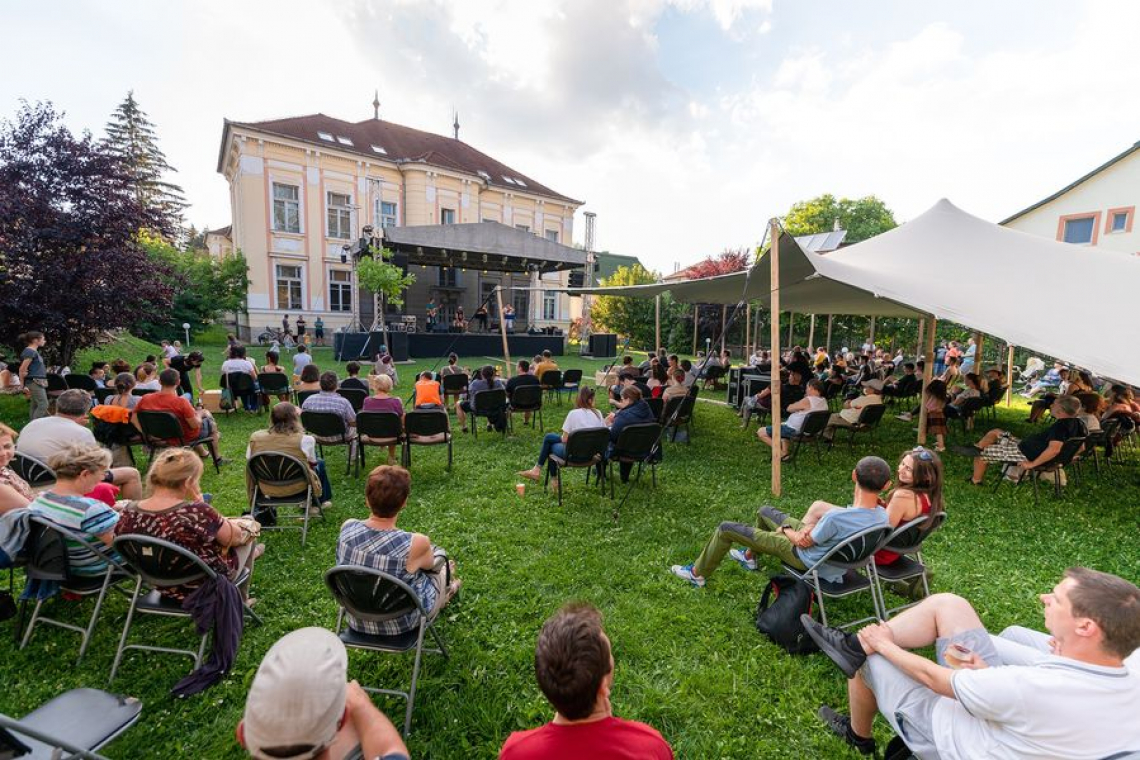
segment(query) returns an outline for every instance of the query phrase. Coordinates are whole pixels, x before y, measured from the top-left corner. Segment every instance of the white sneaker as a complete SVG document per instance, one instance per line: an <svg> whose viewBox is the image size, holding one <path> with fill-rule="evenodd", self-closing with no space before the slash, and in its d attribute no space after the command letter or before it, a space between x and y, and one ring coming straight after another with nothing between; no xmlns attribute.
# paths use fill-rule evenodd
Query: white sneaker
<svg viewBox="0 0 1140 760"><path fill-rule="evenodd" d="M751 571L755 571L758 566L756 560L748 558L744 550L733 548L729 553L731 558L735 560L745 569Z"/></svg>
<svg viewBox="0 0 1140 760"><path fill-rule="evenodd" d="M904 413L902 414L896 415L896 419L903 421L909 421L912 419L912 415L908 413Z"/></svg>
<svg viewBox="0 0 1140 760"><path fill-rule="evenodd" d="M704 587L705 583L705 578L693 574L692 569L693 565L673 565L670 569L673 574L680 578L686 580L696 587Z"/></svg>

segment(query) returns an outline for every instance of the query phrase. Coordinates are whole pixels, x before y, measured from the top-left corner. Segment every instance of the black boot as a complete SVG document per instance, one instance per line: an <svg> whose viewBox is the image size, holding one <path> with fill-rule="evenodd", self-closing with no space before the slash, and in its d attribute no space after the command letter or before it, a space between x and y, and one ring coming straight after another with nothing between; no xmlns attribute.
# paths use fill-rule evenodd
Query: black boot
<svg viewBox="0 0 1140 760"><path fill-rule="evenodd" d="M856 734L851 727L850 717L838 713L828 706L821 706L818 712L818 716L830 729L834 733L863 755L874 755L876 751L876 744L873 737L862 737Z"/></svg>

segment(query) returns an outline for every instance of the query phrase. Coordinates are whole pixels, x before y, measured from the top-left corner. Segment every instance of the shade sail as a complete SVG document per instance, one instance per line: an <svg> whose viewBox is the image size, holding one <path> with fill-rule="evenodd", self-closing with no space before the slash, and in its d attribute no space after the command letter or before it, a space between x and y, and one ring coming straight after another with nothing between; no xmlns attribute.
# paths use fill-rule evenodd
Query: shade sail
<svg viewBox="0 0 1140 760"><path fill-rule="evenodd" d="M966 213L944 199L913 221L863 242L826 254L805 253L791 236L783 234L780 241L780 308L802 313L917 317L928 315L992 335L1017 346L1069 361L1103 376L1140 386L1140 352L1132 351L1131 305L1140 293L1140 259L1117 252L1065 244L996 225ZM734 303L743 298L767 304L771 287L768 264L762 260L750 272L670 284L581 291L595 294L652 297L667 290L680 302Z"/></svg>

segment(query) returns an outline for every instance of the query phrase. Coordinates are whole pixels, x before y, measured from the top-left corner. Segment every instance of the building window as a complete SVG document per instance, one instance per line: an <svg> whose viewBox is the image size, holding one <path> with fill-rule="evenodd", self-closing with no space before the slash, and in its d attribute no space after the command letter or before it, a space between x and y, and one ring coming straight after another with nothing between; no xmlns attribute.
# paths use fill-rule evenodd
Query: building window
<svg viewBox="0 0 1140 760"><path fill-rule="evenodd" d="M280 232L301 233L299 194L300 187L292 185L273 183L272 187L273 199L273 229Z"/></svg>
<svg viewBox="0 0 1140 760"><path fill-rule="evenodd" d="M303 309L302 296L302 267L298 265L289 265L277 264L276 269L277 308L287 310L298 310Z"/></svg>
<svg viewBox="0 0 1140 760"><path fill-rule="evenodd" d="M350 239L352 235L351 224L351 197L346 194L328 192L327 200L328 238Z"/></svg>
<svg viewBox="0 0 1140 760"><path fill-rule="evenodd" d="M445 208L441 210L441 224L455 224L455 210Z"/></svg>
<svg viewBox="0 0 1140 760"><path fill-rule="evenodd" d="M531 228L527 225L517 224L516 223L515 228L525 232L529 232Z"/></svg>
<svg viewBox="0 0 1140 760"><path fill-rule="evenodd" d="M552 292L543 292L543 320L553 320L557 319L557 294Z"/></svg>
<svg viewBox="0 0 1140 760"><path fill-rule="evenodd" d="M559 234L557 230L549 230L549 229L545 231L545 239L549 241L557 243L559 239Z"/></svg>
<svg viewBox="0 0 1140 760"><path fill-rule="evenodd" d="M438 270L438 277L437 282L440 287L450 287L454 288L459 286L459 270L454 267L440 267Z"/></svg>
<svg viewBox="0 0 1140 760"><path fill-rule="evenodd" d="M331 269L329 273L329 310L335 312L350 312L352 308L351 272L346 270Z"/></svg>
<svg viewBox="0 0 1140 760"><path fill-rule="evenodd" d="M398 226L397 204L393 202L387 202L381 201L379 204L379 210L378 215L381 228Z"/></svg>
<svg viewBox="0 0 1140 760"><path fill-rule="evenodd" d="M1106 227L1105 232L1109 234L1116 233L1128 233L1132 231L1132 227L1134 211L1134 207L1126 207L1122 208L1114 208L1108 210Z"/></svg>
<svg viewBox="0 0 1140 760"><path fill-rule="evenodd" d="M481 285L481 293L482 301L486 306L489 316L497 319L498 315L497 306L498 300L494 293L498 283L490 282L483 282Z"/></svg>
<svg viewBox="0 0 1140 760"><path fill-rule="evenodd" d="M1093 242L1096 220L1094 216L1085 216L1064 219L1063 242L1077 244L1089 244Z"/></svg>

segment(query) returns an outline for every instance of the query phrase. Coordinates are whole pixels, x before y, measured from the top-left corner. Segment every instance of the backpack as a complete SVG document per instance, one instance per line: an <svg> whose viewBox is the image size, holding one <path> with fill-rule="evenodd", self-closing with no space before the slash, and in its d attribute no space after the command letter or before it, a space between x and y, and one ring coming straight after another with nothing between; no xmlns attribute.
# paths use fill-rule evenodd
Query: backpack
<svg viewBox="0 0 1140 760"><path fill-rule="evenodd" d="M805 583L791 576L777 575L771 578L764 590L757 608L756 625L758 630L790 654L808 654L818 651L818 647L808 635L799 618L801 614L814 615L814 595Z"/></svg>

